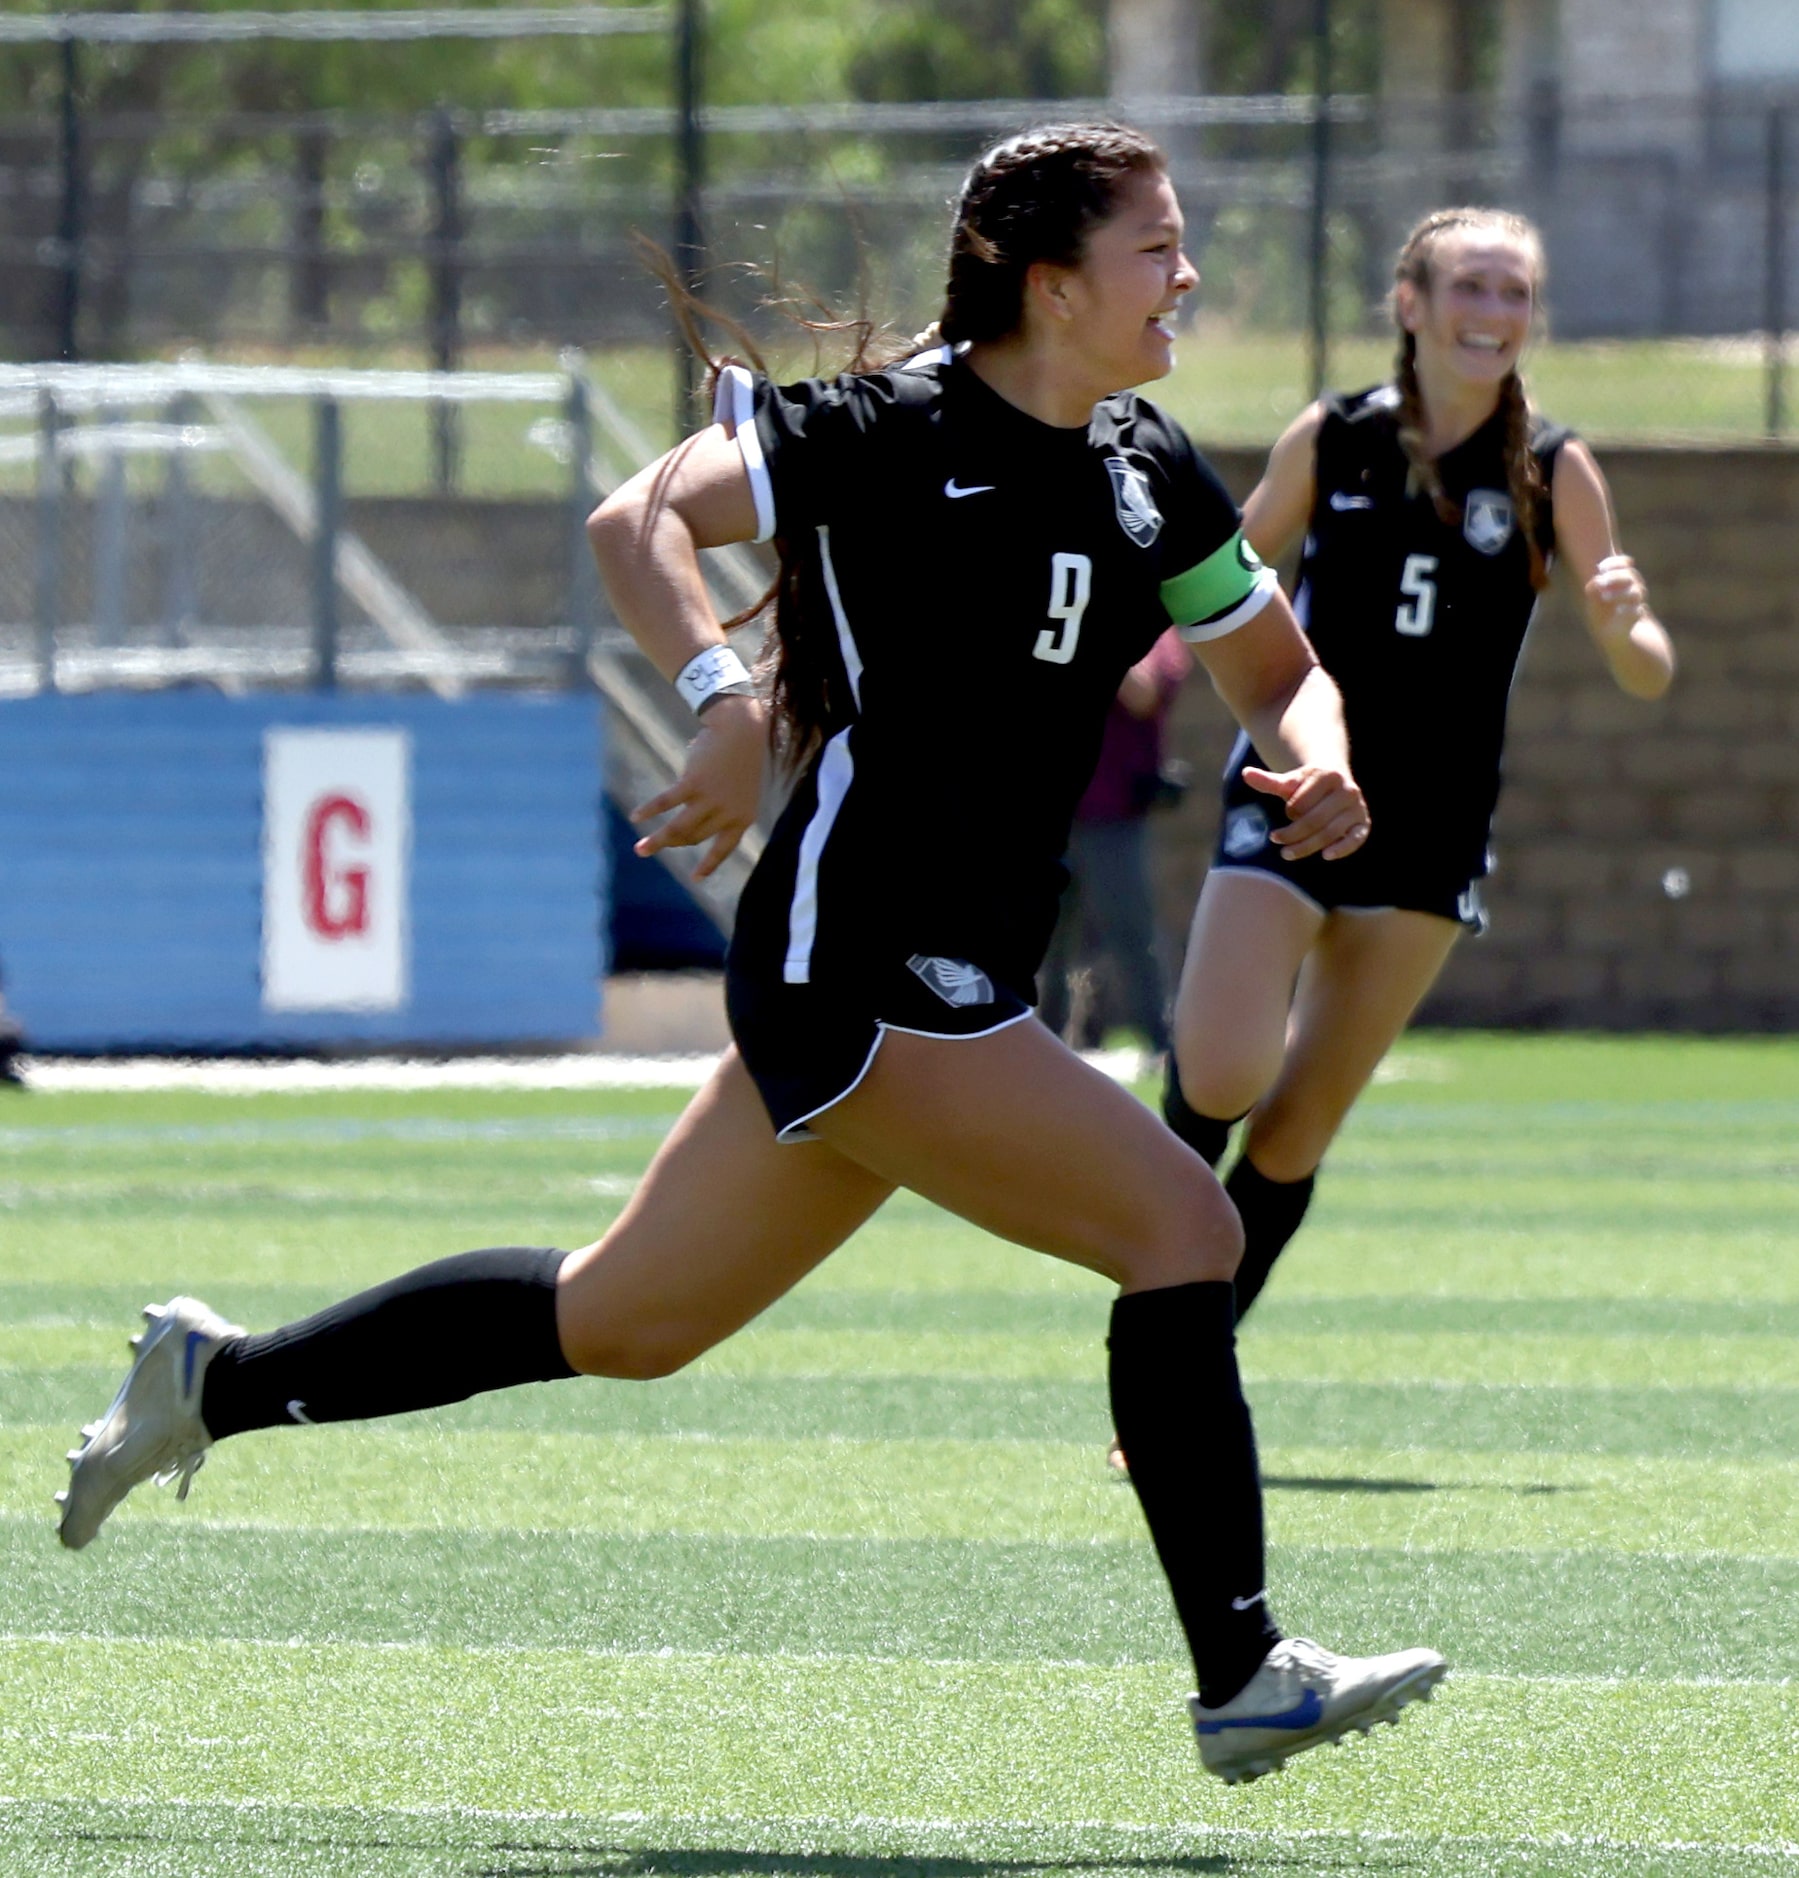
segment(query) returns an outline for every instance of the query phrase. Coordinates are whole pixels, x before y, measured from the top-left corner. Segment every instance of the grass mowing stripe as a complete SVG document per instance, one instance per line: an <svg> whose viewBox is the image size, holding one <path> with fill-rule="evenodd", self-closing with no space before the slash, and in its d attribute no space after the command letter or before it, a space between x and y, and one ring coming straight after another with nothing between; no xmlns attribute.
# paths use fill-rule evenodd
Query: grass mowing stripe
<svg viewBox="0 0 1799 1878"><path fill-rule="evenodd" d="M1465 1336L1546 1339L1799 1338L1799 1300L1637 1297L1517 1298L1434 1295L1319 1296L1298 1293L1262 1299L1241 1338L1248 1354L1277 1337ZM787 1331L890 1332L905 1335L1004 1331L1010 1335L1090 1339L1103 1335L1111 1290L1097 1282L1079 1292L981 1288L881 1291L809 1281L778 1302L743 1335L755 1337L762 1325ZM43 1282L0 1284L0 1324L42 1330L100 1331L107 1355L116 1354L147 1297L141 1285L81 1284L46 1278ZM247 1283L239 1276L208 1300L228 1316L260 1328L294 1320L335 1301L338 1294L322 1287Z"/></svg>
<svg viewBox="0 0 1799 1878"><path fill-rule="evenodd" d="M106 1537L106 1553L74 1562L49 1543L45 1521L0 1520L0 1631L13 1636L188 1638L202 1610L214 1637L653 1651L1178 1664L1184 1653L1148 1542L1000 1544L989 1541L688 1537L499 1532L284 1531L275 1545L265 1531L143 1524ZM1763 1681L1799 1677L1799 1635L1781 1617L1799 1595L1799 1561L1652 1558L1596 1553L1276 1546L1269 1557L1275 1606L1286 1625L1352 1648L1381 1648L1396 1635L1427 1639L1462 1669L1512 1674Z"/></svg>
<svg viewBox="0 0 1799 1878"><path fill-rule="evenodd" d="M1097 1354L1087 1380L904 1375L883 1377L733 1376L690 1371L650 1385L573 1380L484 1396L437 1412L441 1425L453 1429L867 1439L906 1437L1104 1443L1111 1421ZM1720 1460L1799 1459L1799 1388L1604 1388L1283 1381L1258 1382L1250 1391L1260 1437L1274 1446L1380 1445L1393 1449L1714 1457ZM85 1422L112 1399L123 1365L0 1372L0 1422Z"/></svg>
<svg viewBox="0 0 1799 1878"><path fill-rule="evenodd" d="M580 1530L618 1536L709 1534L738 1537L943 1538L999 1541L1134 1542L1143 1531L1133 1493L1103 1466L1098 1444L916 1440L785 1442L767 1439L454 1433L417 1421L313 1431L269 1431L237 1439L218 1452L185 1508L151 1489L133 1494L108 1530L204 1522L318 1529ZM1620 1551L1681 1556L1710 1553L1799 1558L1799 1470L1787 1466L1680 1460L1263 1446L1270 1534L1282 1544ZM32 1521L47 1519L73 1429L0 1429L0 1510Z"/></svg>
<svg viewBox="0 0 1799 1878"><path fill-rule="evenodd" d="M180 1798L203 1803L264 1796L322 1804L705 1811L1051 1823L1123 1818L1153 1824L1315 1825L1321 1818L1403 1832L1539 1837L1562 1833L1693 1844L1799 1841L1799 1791L1789 1778L1799 1730L1791 1689L1529 1683L1463 1675L1431 1709L1343 1753L1309 1756L1245 1794L1202 1780L1166 1669L768 1659L593 1658L567 1652L476 1655L456 1650L73 1642L0 1644L0 1792L26 1800ZM1572 1766L1562 1753L1568 1738L1583 1749Z"/></svg>
<svg viewBox="0 0 1799 1878"><path fill-rule="evenodd" d="M1730 1388L1752 1375L1760 1388L1799 1389L1799 1337L1604 1337L1565 1335L1554 1340L1497 1335L1291 1333L1261 1326L1241 1352L1243 1374L1251 1386L1271 1380L1383 1384L1397 1377L1428 1376L1439 1386ZM753 1325L708 1353L693 1369L694 1377L950 1377L1089 1383L1098 1367L1099 1335L1092 1325L1079 1332L862 1329L790 1329L777 1323ZM78 1364L100 1369L118 1364L116 1328L0 1324L0 1402L26 1387L32 1373Z"/></svg>
<svg viewBox="0 0 1799 1878"><path fill-rule="evenodd" d="M653 1872L676 1878L985 1878L1078 1872L1085 1878L1144 1878L1150 1874L1237 1874L1239 1878L1292 1878L1353 1871L1409 1878L1692 1878L1788 1878L1799 1864L1799 1847L1635 1845L1590 1835L1576 1841L1306 1828L1270 1831L1080 1823L1047 1830L1033 1820L972 1827L921 1819L647 1816L640 1811L592 1816L452 1808L331 1808L258 1802L225 1807L130 1802L45 1804L1 1799L7 1836L29 1857L34 1878L193 1878L199 1860L212 1878L441 1878L449 1870L519 1878L603 1878Z"/></svg>

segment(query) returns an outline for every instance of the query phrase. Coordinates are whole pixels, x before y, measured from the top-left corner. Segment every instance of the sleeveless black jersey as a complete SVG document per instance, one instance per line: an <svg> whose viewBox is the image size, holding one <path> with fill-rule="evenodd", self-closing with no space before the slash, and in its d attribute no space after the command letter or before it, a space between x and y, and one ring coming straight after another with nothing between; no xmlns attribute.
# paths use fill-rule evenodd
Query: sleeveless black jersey
<svg viewBox="0 0 1799 1878"><path fill-rule="evenodd" d="M1316 442L1315 495L1294 606L1322 663L1343 693L1352 764L1370 805L1374 830L1363 853L1386 876L1405 871L1454 891L1484 874L1511 687L1538 595L1531 585L1529 547L1516 522L1503 459L1503 416L1499 413L1439 461L1440 477L1460 519L1446 523L1425 491L1408 492L1408 462L1398 438L1398 393L1390 386L1327 398ZM1548 494L1556 455L1569 432L1540 424L1532 438L1545 492L1536 515L1537 544L1546 561L1553 551L1554 527ZM1234 753L1227 792L1238 788L1246 743Z"/></svg>
<svg viewBox="0 0 1799 1878"><path fill-rule="evenodd" d="M1274 580L1240 538L1238 510L1176 424L1130 393L1103 401L1084 430L1050 427L1012 406L944 351L894 370L780 387L733 367L721 384L756 499L760 538L777 537L797 572L801 619L828 671L829 721L742 898L733 951L790 985L847 982L876 954L965 960L1027 994L1053 925L1072 813L1096 762L1106 712L1127 672L1171 622L1197 640L1229 633L1267 602Z"/></svg>

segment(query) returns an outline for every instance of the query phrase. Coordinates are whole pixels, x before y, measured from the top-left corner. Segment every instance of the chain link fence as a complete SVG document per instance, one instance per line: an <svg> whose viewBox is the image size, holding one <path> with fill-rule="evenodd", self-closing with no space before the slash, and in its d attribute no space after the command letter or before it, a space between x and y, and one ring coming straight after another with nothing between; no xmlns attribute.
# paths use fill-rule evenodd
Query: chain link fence
<svg viewBox="0 0 1799 1878"><path fill-rule="evenodd" d="M1418 214L1453 200L1500 202L1537 218L1550 250L1549 326L1533 367L1537 394L1559 416L1604 439L1746 440L1789 433L1789 317L1799 302L1799 242L1794 235L1799 106L1779 95L1720 94L1690 107L1630 98L1565 105L1551 87L1503 108L1488 96L1436 102L1271 97L712 108L700 114L707 184L699 200L705 294L806 370L812 361L764 301L880 314L907 332L934 314L948 209L966 161L987 139L1037 119L1113 112L1145 123L1170 149L1203 276L1195 338L1167 398L1207 441L1266 442L1320 381L1365 382L1387 366L1383 305L1393 250ZM658 443L671 430L681 369L671 355L666 300L634 237L678 238L679 119L665 108L576 112L441 112L405 119L334 114L84 118L77 141L55 120L0 120L0 340L12 357L168 357L189 346L238 358L349 357L451 368L583 347ZM419 464L420 486L454 487L463 473L452 433L443 431Z"/></svg>

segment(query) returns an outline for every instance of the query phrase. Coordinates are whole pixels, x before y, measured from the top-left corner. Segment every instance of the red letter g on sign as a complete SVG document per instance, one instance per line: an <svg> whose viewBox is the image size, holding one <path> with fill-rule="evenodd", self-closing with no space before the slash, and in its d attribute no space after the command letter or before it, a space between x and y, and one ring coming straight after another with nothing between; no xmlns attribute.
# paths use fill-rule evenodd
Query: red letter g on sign
<svg viewBox="0 0 1799 1878"><path fill-rule="evenodd" d="M368 868L360 865L331 866L327 856L327 839L333 824L342 824L350 836L359 841L367 841L371 823L367 811L355 800L342 794L323 797L314 803L306 816L302 844L304 879L304 918L309 929L323 939L336 940L363 934L368 930Z"/></svg>

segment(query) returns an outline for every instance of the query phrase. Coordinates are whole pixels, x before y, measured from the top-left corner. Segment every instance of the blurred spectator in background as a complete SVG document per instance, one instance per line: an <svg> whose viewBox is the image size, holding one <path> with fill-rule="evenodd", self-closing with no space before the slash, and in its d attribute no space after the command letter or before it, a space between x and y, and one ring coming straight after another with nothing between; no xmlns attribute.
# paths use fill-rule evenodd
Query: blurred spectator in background
<svg viewBox="0 0 1799 1878"><path fill-rule="evenodd" d="M24 1038L21 1026L8 1010L5 1002L3 981L0 981L0 1086L24 1087L24 1078L19 1066L18 1059L24 1048Z"/></svg>
<svg viewBox="0 0 1799 1878"><path fill-rule="evenodd" d="M1165 1054L1170 1046L1167 978L1157 938L1149 870L1147 823L1151 809L1179 801L1189 779L1163 756L1165 726L1175 695L1192 665L1192 656L1172 628L1127 675L1108 714L1095 774L1077 810L1066 860L1071 876L1041 975L1040 1015L1049 1027L1077 1047L1094 1047L1114 1024L1137 1031L1150 1053Z"/></svg>

